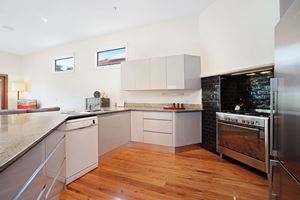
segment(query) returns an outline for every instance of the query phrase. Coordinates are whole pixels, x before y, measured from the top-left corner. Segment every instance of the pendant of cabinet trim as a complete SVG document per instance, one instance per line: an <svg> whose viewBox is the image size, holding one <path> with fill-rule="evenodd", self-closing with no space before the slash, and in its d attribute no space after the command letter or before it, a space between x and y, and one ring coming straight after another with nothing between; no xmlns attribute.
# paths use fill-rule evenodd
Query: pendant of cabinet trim
<svg viewBox="0 0 300 200"><path fill-rule="evenodd" d="M176 55L174 56L160 57L145 59L122 62L121 67L121 86L122 90L179 90L184 89L193 90L197 90L201 88L200 76L201 66L201 61L199 56L185 55Z"/></svg>

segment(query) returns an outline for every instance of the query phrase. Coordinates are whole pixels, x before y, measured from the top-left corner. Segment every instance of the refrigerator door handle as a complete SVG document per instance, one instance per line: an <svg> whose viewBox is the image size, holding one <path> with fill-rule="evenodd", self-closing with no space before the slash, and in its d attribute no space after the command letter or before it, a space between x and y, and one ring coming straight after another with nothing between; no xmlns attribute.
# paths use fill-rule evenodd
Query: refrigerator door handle
<svg viewBox="0 0 300 200"><path fill-rule="evenodd" d="M278 153L274 148L274 115L277 111L276 112L277 105L278 87L278 79L276 78L272 78L271 81L270 102L270 155L275 156L279 155L278 154Z"/></svg>
<svg viewBox="0 0 300 200"><path fill-rule="evenodd" d="M279 199L279 194L273 193L273 176L274 178L273 172L273 168L277 166L278 166L279 162L275 160L270 160L270 168L269 179L268 177L269 181L269 200L279 200L280 198Z"/></svg>

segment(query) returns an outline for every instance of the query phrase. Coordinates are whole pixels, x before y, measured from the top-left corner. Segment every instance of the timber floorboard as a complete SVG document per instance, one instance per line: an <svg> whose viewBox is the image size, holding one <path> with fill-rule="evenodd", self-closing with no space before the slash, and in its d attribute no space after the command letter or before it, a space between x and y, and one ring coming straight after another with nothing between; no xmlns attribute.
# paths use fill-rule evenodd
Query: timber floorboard
<svg viewBox="0 0 300 200"><path fill-rule="evenodd" d="M230 162L226 160L220 160L219 156L203 149L199 149L181 153L175 155L171 154L154 152L133 148L128 148L101 163L99 167L68 185L66 189L61 196L61 200L94 200L98 199L117 200L155 200L159 199L164 200L230 200L267 200L268 192L268 182L266 176L250 168L240 165L236 162Z"/></svg>

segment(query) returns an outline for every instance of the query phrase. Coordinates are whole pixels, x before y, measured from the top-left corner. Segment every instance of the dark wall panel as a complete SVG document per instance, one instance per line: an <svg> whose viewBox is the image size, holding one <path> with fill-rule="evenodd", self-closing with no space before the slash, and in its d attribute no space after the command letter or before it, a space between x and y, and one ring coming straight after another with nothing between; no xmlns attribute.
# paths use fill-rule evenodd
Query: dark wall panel
<svg viewBox="0 0 300 200"><path fill-rule="evenodd" d="M221 110L220 101L220 76L215 76L211 77L203 78L201 79L202 93L202 102L203 106L202 117L202 147L209 150L209 151L216 152L216 112L218 112Z"/></svg>

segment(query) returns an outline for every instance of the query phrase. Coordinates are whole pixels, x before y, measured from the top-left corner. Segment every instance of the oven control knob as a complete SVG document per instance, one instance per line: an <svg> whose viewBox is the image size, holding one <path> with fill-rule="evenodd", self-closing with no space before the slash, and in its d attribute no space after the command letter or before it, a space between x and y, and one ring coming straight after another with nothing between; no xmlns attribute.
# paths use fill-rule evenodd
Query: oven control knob
<svg viewBox="0 0 300 200"><path fill-rule="evenodd" d="M245 120L242 120L242 123L245 123Z"/></svg>
<svg viewBox="0 0 300 200"><path fill-rule="evenodd" d="M251 124L254 125L256 123L253 121L251 121Z"/></svg>
<svg viewBox="0 0 300 200"><path fill-rule="evenodd" d="M248 120L245 121L247 122L245 123L250 124L250 121Z"/></svg>

